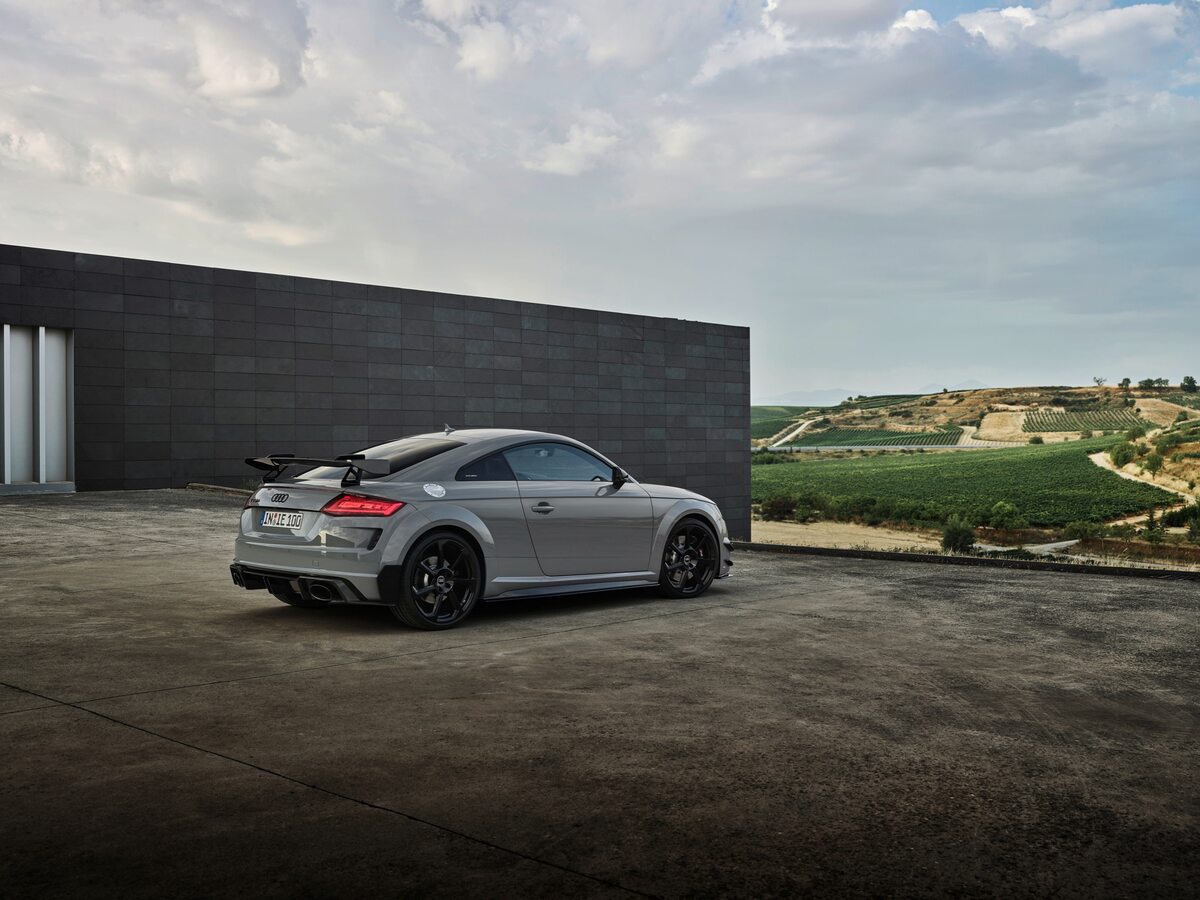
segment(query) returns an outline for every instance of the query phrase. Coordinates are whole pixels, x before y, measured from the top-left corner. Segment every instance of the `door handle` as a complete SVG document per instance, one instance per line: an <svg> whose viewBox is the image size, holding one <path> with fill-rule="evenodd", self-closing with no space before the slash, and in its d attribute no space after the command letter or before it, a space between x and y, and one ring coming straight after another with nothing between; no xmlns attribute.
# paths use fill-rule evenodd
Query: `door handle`
<svg viewBox="0 0 1200 900"><path fill-rule="evenodd" d="M531 507L531 510L537 513L547 514L553 512L555 508L545 501Z"/></svg>

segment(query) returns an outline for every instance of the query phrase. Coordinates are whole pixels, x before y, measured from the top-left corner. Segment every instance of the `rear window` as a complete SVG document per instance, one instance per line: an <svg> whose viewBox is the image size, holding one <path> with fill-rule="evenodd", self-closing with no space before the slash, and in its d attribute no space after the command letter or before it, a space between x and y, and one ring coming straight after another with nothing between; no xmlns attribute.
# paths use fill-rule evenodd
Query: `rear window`
<svg viewBox="0 0 1200 900"><path fill-rule="evenodd" d="M390 465L390 474L395 474L450 450L463 446L463 442L434 438L406 438L390 443L354 452L372 459L387 459ZM298 480L340 478L345 472L345 468L325 467L317 467L299 476ZM364 480L375 476L363 473Z"/></svg>

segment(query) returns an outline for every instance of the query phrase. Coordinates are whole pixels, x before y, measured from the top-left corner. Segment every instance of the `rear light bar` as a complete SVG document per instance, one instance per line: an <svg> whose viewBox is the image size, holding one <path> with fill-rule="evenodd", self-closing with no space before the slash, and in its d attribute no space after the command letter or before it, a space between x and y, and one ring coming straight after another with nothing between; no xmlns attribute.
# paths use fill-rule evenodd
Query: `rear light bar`
<svg viewBox="0 0 1200 900"><path fill-rule="evenodd" d="M336 497L323 507L322 512L332 516L365 516L384 517L392 515L404 506L404 502L362 496L344 493Z"/></svg>

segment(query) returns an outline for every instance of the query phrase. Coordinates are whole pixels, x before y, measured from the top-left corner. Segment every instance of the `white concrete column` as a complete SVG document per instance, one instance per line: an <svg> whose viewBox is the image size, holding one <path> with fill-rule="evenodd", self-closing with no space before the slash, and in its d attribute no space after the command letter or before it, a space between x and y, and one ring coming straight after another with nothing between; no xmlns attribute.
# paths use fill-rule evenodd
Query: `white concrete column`
<svg viewBox="0 0 1200 900"><path fill-rule="evenodd" d="M34 481L44 484L47 480L47 361L46 327L38 326L35 339L34 382Z"/></svg>

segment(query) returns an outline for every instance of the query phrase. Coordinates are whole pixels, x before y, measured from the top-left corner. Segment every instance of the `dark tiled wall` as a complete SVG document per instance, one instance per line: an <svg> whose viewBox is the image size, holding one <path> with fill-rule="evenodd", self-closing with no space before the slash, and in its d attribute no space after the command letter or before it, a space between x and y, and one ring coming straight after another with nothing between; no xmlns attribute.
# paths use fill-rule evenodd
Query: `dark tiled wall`
<svg viewBox="0 0 1200 900"><path fill-rule="evenodd" d="M342 453L408 434L441 429L442 424L531 428L570 434L616 459L642 480L678 484L718 500L736 537L749 535L749 334L746 328L411 290L0 245L0 322L75 329L76 483L80 489L155 488L197 482L243 485L252 477L242 458L267 452Z"/></svg>

